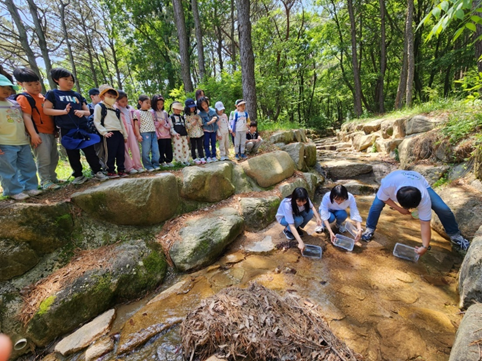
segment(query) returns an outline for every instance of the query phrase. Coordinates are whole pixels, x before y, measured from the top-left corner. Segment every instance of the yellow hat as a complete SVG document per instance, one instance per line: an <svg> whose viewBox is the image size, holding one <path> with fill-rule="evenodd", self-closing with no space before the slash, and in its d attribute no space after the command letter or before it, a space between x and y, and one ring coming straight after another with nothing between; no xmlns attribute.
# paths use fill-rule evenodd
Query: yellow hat
<svg viewBox="0 0 482 361"><path fill-rule="evenodd" d="M104 95L104 94L110 90L112 90L116 93L117 97L116 95L117 98L119 95L116 89L107 84L104 84L99 87L99 95L100 97Z"/></svg>

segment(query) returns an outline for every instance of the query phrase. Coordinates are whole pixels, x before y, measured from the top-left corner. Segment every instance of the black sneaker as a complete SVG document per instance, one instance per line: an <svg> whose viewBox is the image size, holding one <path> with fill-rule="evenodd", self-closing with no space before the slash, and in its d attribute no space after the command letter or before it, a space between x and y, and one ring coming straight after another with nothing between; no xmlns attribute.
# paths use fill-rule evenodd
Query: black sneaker
<svg viewBox="0 0 482 361"><path fill-rule="evenodd" d="M288 240L294 240L295 238L293 234L292 234L286 227L283 231L284 234Z"/></svg>
<svg viewBox="0 0 482 361"><path fill-rule="evenodd" d="M374 231L368 229L362 234L361 239L366 242L370 242L373 239L374 235Z"/></svg>
<svg viewBox="0 0 482 361"><path fill-rule="evenodd" d="M304 231L299 227L297 228L296 229L300 237L304 236Z"/></svg>

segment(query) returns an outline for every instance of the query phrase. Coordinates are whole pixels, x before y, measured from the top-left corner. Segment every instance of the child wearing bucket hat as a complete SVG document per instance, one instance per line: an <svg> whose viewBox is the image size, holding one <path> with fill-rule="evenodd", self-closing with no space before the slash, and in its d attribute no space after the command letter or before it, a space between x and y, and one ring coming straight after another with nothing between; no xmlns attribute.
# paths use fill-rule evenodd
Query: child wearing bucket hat
<svg viewBox="0 0 482 361"><path fill-rule="evenodd" d="M174 144L174 158L176 162L186 165L190 165L189 158L189 150L188 135L184 116L181 115L181 113L184 109L182 103L176 101L171 104L171 108L173 113L170 117L172 139Z"/></svg>
<svg viewBox="0 0 482 361"><path fill-rule="evenodd" d="M248 129L247 125L251 122L248 114L245 110L245 106L246 102L242 99L238 99L235 103L237 109L232 116L231 120L231 130L233 134L234 132L235 157L237 160L242 159L246 159L247 157L245 153L246 135Z"/></svg>
<svg viewBox="0 0 482 361"><path fill-rule="evenodd" d="M219 118L218 123L217 121L218 127L218 131L217 133L219 141L220 157L220 161L229 160L229 140L230 128L228 118L225 112L225 108L222 102L218 100L215 105L216 112Z"/></svg>
<svg viewBox="0 0 482 361"><path fill-rule="evenodd" d="M0 178L4 196L9 196L16 200L22 200L41 193L38 189L38 181L36 173L36 166L31 152L29 139L26 133L26 129L30 135L36 134L34 127L32 122L28 123L29 119L23 119L20 105L16 102L7 98L18 89L6 76L0 74Z"/></svg>
<svg viewBox="0 0 482 361"><path fill-rule="evenodd" d="M83 174L83 169L80 150L82 150L91 169L94 179L104 181L108 179L102 172L100 162L95 150L94 145L100 141L100 137L95 134L89 134L88 123L87 117L90 113L85 98L78 93L72 90L74 85L74 75L69 71L62 68L53 68L50 73L53 80L60 88L49 91L46 95L46 100L44 104L44 114L54 116L55 125L60 128L61 142L65 147L74 178L71 184L84 184L88 179Z"/></svg>
<svg viewBox="0 0 482 361"><path fill-rule="evenodd" d="M119 94L114 88L106 84L100 86L99 91L101 102L96 105L94 109L94 123L99 133L103 138L104 145L107 155L107 166L108 172L107 176L110 178L126 177L125 168L125 143L127 142L128 134L120 117L121 113L120 109L113 108ZM116 172L117 165L117 174Z"/></svg>

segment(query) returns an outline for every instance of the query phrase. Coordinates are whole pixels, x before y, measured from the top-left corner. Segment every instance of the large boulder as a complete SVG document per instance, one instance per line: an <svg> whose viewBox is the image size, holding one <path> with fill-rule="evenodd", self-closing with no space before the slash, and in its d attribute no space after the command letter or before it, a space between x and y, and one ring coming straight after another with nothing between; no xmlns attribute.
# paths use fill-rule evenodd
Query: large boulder
<svg viewBox="0 0 482 361"><path fill-rule="evenodd" d="M305 147L304 143L296 142L298 143L292 143L283 148L283 150L287 152L290 156L296 165L297 170L302 170L302 171L307 169L304 157L305 151L304 149Z"/></svg>
<svg viewBox="0 0 482 361"><path fill-rule="evenodd" d="M5 240L0 240L0 281L6 281L16 276L21 275L32 268L38 263L39 259L35 251L34 251L25 243L21 243Z"/></svg>
<svg viewBox="0 0 482 361"><path fill-rule="evenodd" d="M280 198L274 196L263 198L242 198L240 202L244 221L245 219L246 230L253 231L264 229L274 221L280 202Z"/></svg>
<svg viewBox="0 0 482 361"><path fill-rule="evenodd" d="M395 121L395 119L388 119L382 121L381 126L380 128L383 139L387 139L392 137L394 132L394 128L393 128Z"/></svg>
<svg viewBox="0 0 482 361"><path fill-rule="evenodd" d="M269 138L269 142L273 144L280 143L288 144L294 141L294 133L290 130L286 130L288 131L279 131L275 133Z"/></svg>
<svg viewBox="0 0 482 361"><path fill-rule="evenodd" d="M436 190L438 194L443 200L452 210L458 223L459 229L465 237L472 239L481 225L482 203L482 198L479 193L469 187L459 186L448 186L444 188ZM446 235L443 227L438 217L433 213L431 225L438 233L445 237Z"/></svg>
<svg viewBox="0 0 482 361"><path fill-rule="evenodd" d="M379 130L380 130L382 122L385 120L381 119L376 119L378 120L371 121L363 125L363 130L367 135L378 131Z"/></svg>
<svg viewBox="0 0 482 361"><path fill-rule="evenodd" d="M373 166L370 164L360 162L356 162L348 160L334 160L332 161L320 162L321 166L325 169L330 177L336 179L347 179L372 172Z"/></svg>
<svg viewBox="0 0 482 361"><path fill-rule="evenodd" d="M474 303L482 303L482 225L476 234L476 236L472 241L467 253L463 261L459 274L459 284L458 286L460 298L460 307L465 309L470 307Z"/></svg>
<svg viewBox="0 0 482 361"><path fill-rule="evenodd" d="M399 158L400 164L400 169L406 169L410 168L413 164L415 160L414 150L414 146L419 138L416 134L411 136L407 137L399 144L398 149Z"/></svg>
<svg viewBox="0 0 482 361"><path fill-rule="evenodd" d="M251 158L241 164L247 175L255 180L259 186L264 188L272 186L293 175L295 168L295 164L289 154L283 151L276 151Z"/></svg>
<svg viewBox="0 0 482 361"><path fill-rule="evenodd" d="M465 314L458 328L455 339L450 355L449 361L479 361L481 356L480 351L480 341L482 337L481 329L482 319L482 304L477 304L470 307Z"/></svg>
<svg viewBox="0 0 482 361"><path fill-rule="evenodd" d="M430 118L421 115L417 115L407 120L405 124L405 134L408 135L420 133L424 133L431 130L437 126L441 122L438 120Z"/></svg>
<svg viewBox="0 0 482 361"><path fill-rule="evenodd" d="M31 340L38 346L44 346L57 337L73 330L83 323L95 317L106 310L114 303L118 301L136 299L141 295L155 288L164 278L168 267L163 254L148 247L144 241L131 241L81 253L69 264L30 289L25 301L24 308L20 313L26 322L25 336Z"/></svg>
<svg viewBox="0 0 482 361"><path fill-rule="evenodd" d="M397 139L402 138L404 138L406 134L405 131L405 123L407 120L407 118L398 118L400 119L396 119L393 123L393 138Z"/></svg>
<svg viewBox="0 0 482 361"><path fill-rule="evenodd" d="M187 221L179 233L179 239L176 240L169 251L169 255L176 268L182 271L186 271L199 268L210 265L217 260L224 250L237 236L241 234L244 228L244 219L238 215L236 211L230 208L224 208L202 218Z"/></svg>
<svg viewBox="0 0 482 361"><path fill-rule="evenodd" d="M283 199L292 194L295 189L299 187L301 187L306 188L311 198L312 198L312 192L310 192L309 185L304 177L300 177L289 183L290 182L285 182L279 186L279 190L281 194L281 198Z"/></svg>
<svg viewBox="0 0 482 361"><path fill-rule="evenodd" d="M235 192L235 188L231 181L232 180L233 164L230 162L222 162L209 164L203 167L187 167L182 170L183 178L183 183L181 192L181 196L192 200L210 202L218 202L231 196Z"/></svg>
<svg viewBox="0 0 482 361"><path fill-rule="evenodd" d="M299 142L307 143L308 141L306 134L306 130L304 129L294 129L296 130L292 130L293 134L294 141Z"/></svg>
<svg viewBox="0 0 482 361"><path fill-rule="evenodd" d="M377 152L385 153L388 154L392 155L395 150L399 147L400 143L402 143L403 139L387 139L380 138L376 139L375 144Z"/></svg>
<svg viewBox="0 0 482 361"><path fill-rule="evenodd" d="M441 166L421 165L417 165L412 169L415 171L423 175L428 182L431 186L440 179L448 173L449 167L447 166Z"/></svg>
<svg viewBox="0 0 482 361"><path fill-rule="evenodd" d="M44 254L49 253L67 244L70 240L73 229L73 221L70 207L68 203L58 203L51 205L23 203L15 203L4 207L0 207L0 239L4 239L12 241L16 243L24 243L37 254Z"/></svg>
<svg viewBox="0 0 482 361"><path fill-rule="evenodd" d="M312 167L316 164L317 158L317 153L316 144L314 143L306 143L304 146L304 159L306 166L311 167Z"/></svg>
<svg viewBox="0 0 482 361"><path fill-rule="evenodd" d="M240 164L236 164L233 166L232 177L232 183L235 188L235 194L245 193L255 191L262 191L262 188L259 187L253 179L247 176L243 168Z"/></svg>
<svg viewBox="0 0 482 361"><path fill-rule="evenodd" d="M382 136L378 133L370 133L372 134L364 135L358 137L356 142L354 142L354 148L359 151L362 151L367 149L373 145L377 139L381 137Z"/></svg>
<svg viewBox="0 0 482 361"><path fill-rule="evenodd" d="M72 195L72 201L90 216L97 219L120 225L148 226L161 223L175 215L179 202L178 187L176 177L169 173L163 173L154 177L144 178L122 179L106 182L100 185Z"/></svg>

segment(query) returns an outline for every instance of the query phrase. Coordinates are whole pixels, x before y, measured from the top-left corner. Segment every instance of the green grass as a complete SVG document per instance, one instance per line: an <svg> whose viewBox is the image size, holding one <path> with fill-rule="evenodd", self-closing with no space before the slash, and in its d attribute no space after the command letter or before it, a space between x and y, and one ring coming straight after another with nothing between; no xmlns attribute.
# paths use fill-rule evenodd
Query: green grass
<svg viewBox="0 0 482 361"><path fill-rule="evenodd" d="M305 128L305 126L297 122L293 122L285 120L284 120L277 122L269 121L271 120L258 119L258 132L268 131L269 132L281 130L287 130Z"/></svg>

